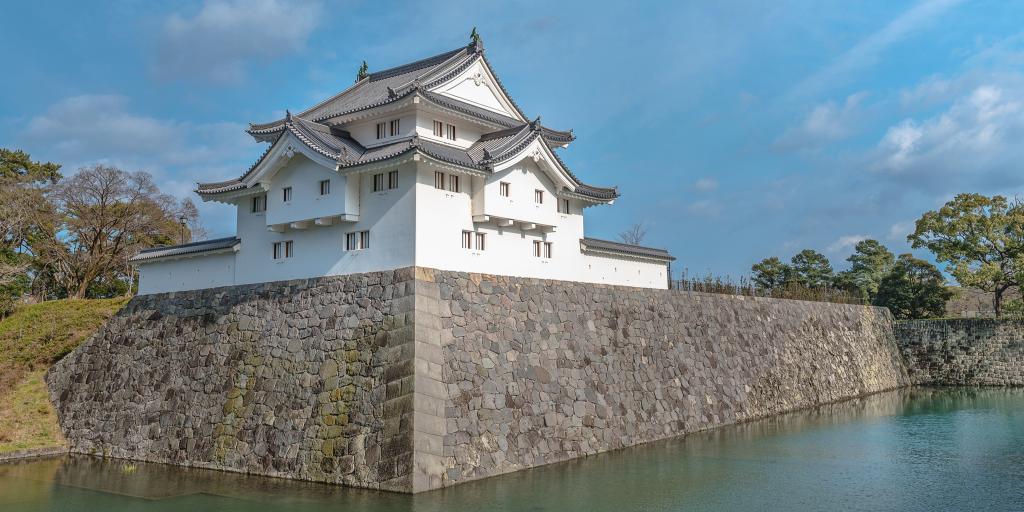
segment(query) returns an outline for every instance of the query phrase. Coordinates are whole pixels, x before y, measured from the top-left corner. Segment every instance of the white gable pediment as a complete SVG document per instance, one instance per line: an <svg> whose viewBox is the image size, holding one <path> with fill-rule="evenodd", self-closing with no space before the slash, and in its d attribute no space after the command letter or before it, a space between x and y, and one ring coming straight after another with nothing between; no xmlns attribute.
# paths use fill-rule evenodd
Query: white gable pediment
<svg viewBox="0 0 1024 512"><path fill-rule="evenodd" d="M509 99L504 95L493 74L483 60L481 59L451 80L442 83L431 91L517 119L523 120Z"/></svg>
<svg viewBox="0 0 1024 512"><path fill-rule="evenodd" d="M273 145L266 157L262 159L255 169L245 181L250 185L259 183L268 188L275 175L297 154L301 155L332 171L336 170L336 162L316 152L289 132L285 132Z"/></svg>
<svg viewBox="0 0 1024 512"><path fill-rule="evenodd" d="M559 163L551 153L550 149L539 138L511 158L494 167L494 172L499 172L517 165L524 160L528 159L532 161L543 173L549 177L554 184L565 186L571 190L575 190L575 185L568 173Z"/></svg>

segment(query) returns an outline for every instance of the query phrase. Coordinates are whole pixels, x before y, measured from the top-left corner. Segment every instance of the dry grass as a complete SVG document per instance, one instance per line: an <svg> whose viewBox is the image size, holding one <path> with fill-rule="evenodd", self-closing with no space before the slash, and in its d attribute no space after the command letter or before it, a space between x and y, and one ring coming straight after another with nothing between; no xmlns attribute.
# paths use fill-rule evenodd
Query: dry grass
<svg viewBox="0 0 1024 512"><path fill-rule="evenodd" d="M64 445L64 441L57 423L57 416L49 400L47 389L44 379L45 370L39 369L28 373L12 389L0 396L0 453L25 449Z"/></svg>
<svg viewBox="0 0 1024 512"><path fill-rule="evenodd" d="M126 298L111 299L51 301L20 307L10 316L0 321L0 452L57 445L62 444L55 414L50 403L44 379L45 372L51 365L76 347L101 326L127 302Z"/></svg>

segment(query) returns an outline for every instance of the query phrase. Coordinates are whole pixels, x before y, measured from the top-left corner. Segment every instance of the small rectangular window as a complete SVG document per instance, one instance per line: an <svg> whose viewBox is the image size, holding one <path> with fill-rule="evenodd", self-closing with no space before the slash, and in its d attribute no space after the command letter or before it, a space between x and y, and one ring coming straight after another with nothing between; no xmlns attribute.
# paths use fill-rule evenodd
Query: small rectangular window
<svg viewBox="0 0 1024 512"><path fill-rule="evenodd" d="M284 244L284 257L287 258L291 258L293 255L293 241L285 241Z"/></svg>
<svg viewBox="0 0 1024 512"><path fill-rule="evenodd" d="M394 189L398 188L399 171L390 171L388 174L388 189Z"/></svg>
<svg viewBox="0 0 1024 512"><path fill-rule="evenodd" d="M448 177L449 181L448 186L448 190L454 192L460 192L460 177L457 175L451 175Z"/></svg>
<svg viewBox="0 0 1024 512"><path fill-rule="evenodd" d="M545 191L537 189L539 190L535 190L535 203L540 204L544 203L544 192Z"/></svg>
<svg viewBox="0 0 1024 512"><path fill-rule="evenodd" d="M510 193L510 184L507 182L500 182L499 187L499 191L501 196L505 197L509 197Z"/></svg>
<svg viewBox="0 0 1024 512"><path fill-rule="evenodd" d="M559 213L567 214L571 212L569 212L569 199L563 199L558 200L559 209Z"/></svg>
<svg viewBox="0 0 1024 512"><path fill-rule="evenodd" d="M376 124L376 137L378 140L382 139L386 137L386 130L387 124L384 122L380 122Z"/></svg>
<svg viewBox="0 0 1024 512"><path fill-rule="evenodd" d="M285 241L283 242L274 242L272 245L272 255L275 260L286 258L291 258L293 254L293 241Z"/></svg>
<svg viewBox="0 0 1024 512"><path fill-rule="evenodd" d="M292 201L292 187L286 187L282 189L283 195L283 201L287 203Z"/></svg>
<svg viewBox="0 0 1024 512"><path fill-rule="evenodd" d="M544 253L543 257L546 258L551 258L552 254L552 243L550 242L545 242L544 245Z"/></svg>
<svg viewBox="0 0 1024 512"><path fill-rule="evenodd" d="M273 259L278 260L276 259L281 259L282 255L282 242L274 242L272 245L272 255Z"/></svg>
<svg viewBox="0 0 1024 512"><path fill-rule="evenodd" d="M373 179L373 191L375 192L384 190L384 173L377 173L379 174L374 174Z"/></svg>
<svg viewBox="0 0 1024 512"><path fill-rule="evenodd" d="M264 194L252 198L252 213L260 213L266 211L266 195Z"/></svg>
<svg viewBox="0 0 1024 512"><path fill-rule="evenodd" d="M331 194L330 193L330 180L323 180L319 182L320 196Z"/></svg>
<svg viewBox="0 0 1024 512"><path fill-rule="evenodd" d="M400 119L390 120L390 136L395 136L399 135L400 131Z"/></svg>
<svg viewBox="0 0 1024 512"><path fill-rule="evenodd" d="M345 244L346 250L350 251L355 250L368 249L370 244L369 231L361 231L357 232L351 232L346 234Z"/></svg>
<svg viewBox="0 0 1024 512"><path fill-rule="evenodd" d="M471 249L472 245L473 233L470 231L462 231L462 249Z"/></svg>
<svg viewBox="0 0 1024 512"><path fill-rule="evenodd" d="M475 238L476 250L483 251L486 247L486 238L485 233L475 233Z"/></svg>
<svg viewBox="0 0 1024 512"><path fill-rule="evenodd" d="M534 257L541 257L542 252L541 243L540 241L533 241L533 253Z"/></svg>
<svg viewBox="0 0 1024 512"><path fill-rule="evenodd" d="M450 140L456 140L456 127L453 125L449 124L448 126L447 124L447 138Z"/></svg>
<svg viewBox="0 0 1024 512"><path fill-rule="evenodd" d="M435 188L443 190L445 187L445 176L443 172L435 171L434 175L435 181Z"/></svg>
<svg viewBox="0 0 1024 512"><path fill-rule="evenodd" d="M435 120L433 123L433 135L440 138L444 136L444 123Z"/></svg>

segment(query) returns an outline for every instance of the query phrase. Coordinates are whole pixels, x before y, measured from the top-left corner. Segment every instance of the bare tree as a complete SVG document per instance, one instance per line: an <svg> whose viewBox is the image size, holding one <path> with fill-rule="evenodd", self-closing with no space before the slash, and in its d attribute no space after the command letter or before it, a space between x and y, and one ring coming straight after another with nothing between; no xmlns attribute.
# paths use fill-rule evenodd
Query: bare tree
<svg viewBox="0 0 1024 512"><path fill-rule="evenodd" d="M190 199L179 201L172 196L160 193L149 174L142 172L127 172L114 167L99 165L82 169L72 177L61 181L49 195L57 214L38 245L39 258L47 265L55 283L65 290L69 297L81 298L85 296L91 284L100 279L118 278L123 271L128 274L121 278L130 278L132 271L125 266L127 259L144 247L177 243L179 238L190 239L193 231L186 226L198 227L198 214Z"/></svg>
<svg viewBox="0 0 1024 512"><path fill-rule="evenodd" d="M648 230L643 221L634 224L624 231L619 233L619 237L623 243L633 245L640 245L645 238Z"/></svg>

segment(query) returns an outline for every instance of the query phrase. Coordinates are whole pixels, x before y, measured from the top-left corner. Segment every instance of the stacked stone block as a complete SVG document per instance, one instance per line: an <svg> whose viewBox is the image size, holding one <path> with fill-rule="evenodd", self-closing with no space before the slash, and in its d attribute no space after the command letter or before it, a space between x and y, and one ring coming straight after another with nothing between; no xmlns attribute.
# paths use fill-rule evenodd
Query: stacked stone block
<svg viewBox="0 0 1024 512"><path fill-rule="evenodd" d="M895 332L913 384L953 386L1024 386L1024 320L971 319L903 320L896 323Z"/></svg>

